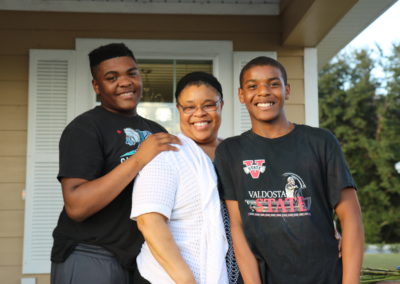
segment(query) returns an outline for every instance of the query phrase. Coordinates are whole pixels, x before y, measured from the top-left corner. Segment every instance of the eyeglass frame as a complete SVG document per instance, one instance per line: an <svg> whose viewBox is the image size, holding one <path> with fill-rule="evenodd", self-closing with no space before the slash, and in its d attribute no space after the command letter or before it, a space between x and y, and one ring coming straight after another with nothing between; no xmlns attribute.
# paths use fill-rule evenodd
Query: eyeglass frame
<svg viewBox="0 0 400 284"><path fill-rule="evenodd" d="M216 100L212 106L213 108L215 105L215 109L210 110L206 110L205 107L211 105L207 104L200 106L195 106L193 109L193 111L190 111L188 112L184 110L193 106L185 106L181 105L178 101L176 104L180 107L181 107L184 114L191 115L197 111L199 107L203 112L209 113L214 112L218 110L218 107L223 100L221 99L223 98L219 98L217 101Z"/></svg>

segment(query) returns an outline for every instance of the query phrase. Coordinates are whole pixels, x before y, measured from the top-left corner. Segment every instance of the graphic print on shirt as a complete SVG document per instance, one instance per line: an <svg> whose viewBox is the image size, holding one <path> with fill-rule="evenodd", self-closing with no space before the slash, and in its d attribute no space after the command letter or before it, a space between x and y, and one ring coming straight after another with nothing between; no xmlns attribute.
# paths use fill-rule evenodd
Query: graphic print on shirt
<svg viewBox="0 0 400 284"><path fill-rule="evenodd" d="M123 130L126 136L125 140L125 144L135 147L136 148L120 156L121 160L121 163L125 161L128 158L137 152L137 150L142 142L150 135L152 134L152 133L146 130L142 131L137 129L134 130L130 128L126 128Z"/></svg>
<svg viewBox="0 0 400 284"><path fill-rule="evenodd" d="M251 174L249 175L253 178L251 179L258 179L260 175L260 174L265 172L266 166L264 166L265 160L263 159L258 159L256 160L245 160L244 159L243 164L245 166L243 169L246 174Z"/></svg>
<svg viewBox="0 0 400 284"><path fill-rule="evenodd" d="M249 207L248 216L271 217L292 217L307 216L311 215L310 211L311 207L311 196L306 196L306 186L301 177L294 173L283 173L280 184L280 188L271 190L268 189L264 190L252 190L248 191L249 199L244 200Z"/></svg>

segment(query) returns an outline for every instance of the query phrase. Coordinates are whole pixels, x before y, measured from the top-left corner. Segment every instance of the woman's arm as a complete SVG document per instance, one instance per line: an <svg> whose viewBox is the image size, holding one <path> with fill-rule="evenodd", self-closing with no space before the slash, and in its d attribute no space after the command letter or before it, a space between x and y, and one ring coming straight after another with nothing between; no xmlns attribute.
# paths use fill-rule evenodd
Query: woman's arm
<svg viewBox="0 0 400 284"><path fill-rule="evenodd" d="M243 231L242 222L238 205L237 201L230 200L226 200L225 202L229 213L231 230L233 244L235 255L241 275L245 283L252 284L262 284L261 280L257 261L249 246Z"/></svg>
<svg viewBox="0 0 400 284"><path fill-rule="evenodd" d="M342 232L342 253L343 271L342 284L348 284L359 283L362 262L364 250L364 233L360 208L355 189L353 188L348 188L341 191L341 199L335 209L337 215L340 221Z"/></svg>
<svg viewBox="0 0 400 284"><path fill-rule="evenodd" d="M139 230L141 231L154 257L174 281L178 284L195 284L196 282L193 274L189 267L184 260L181 255L174 239L167 225L167 218L161 214L152 212L141 215L137 217L137 222Z"/></svg>

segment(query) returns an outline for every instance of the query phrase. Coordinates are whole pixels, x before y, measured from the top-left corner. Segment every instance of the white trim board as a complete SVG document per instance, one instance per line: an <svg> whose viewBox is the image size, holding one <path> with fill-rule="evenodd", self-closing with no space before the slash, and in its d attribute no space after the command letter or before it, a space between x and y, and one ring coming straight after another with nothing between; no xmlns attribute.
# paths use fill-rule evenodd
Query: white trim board
<svg viewBox="0 0 400 284"><path fill-rule="evenodd" d="M315 127L319 127L319 115L318 92L318 67L317 48L304 48L304 86L305 120L305 124Z"/></svg>
<svg viewBox="0 0 400 284"><path fill-rule="evenodd" d="M255 1L250 1L246 2L242 1L233 2L225 1L203 1L183 3L171 2L141 1L143 2L133 1L93 1L39 0L2 0L0 3L0 10L42 11L57 12L72 12L105 13L155 14L192 14L205 15L279 15L279 3L258 3Z"/></svg>

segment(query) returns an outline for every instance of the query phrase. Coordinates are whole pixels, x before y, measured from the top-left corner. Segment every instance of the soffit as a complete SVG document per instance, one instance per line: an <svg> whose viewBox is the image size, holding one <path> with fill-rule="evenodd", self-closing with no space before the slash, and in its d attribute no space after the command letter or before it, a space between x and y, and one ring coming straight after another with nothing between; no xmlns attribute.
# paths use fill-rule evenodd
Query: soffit
<svg viewBox="0 0 400 284"><path fill-rule="evenodd" d="M281 43L283 47L306 47L317 48L318 56L318 67L320 68L378 17L398 0L334 0L297 0L293 1L287 0L281 0L285 5L281 12L280 17L282 32L282 39Z"/></svg>
<svg viewBox="0 0 400 284"><path fill-rule="evenodd" d="M320 70L325 63L326 63L336 54L349 43L375 20L394 4L398 0L364 0L362 1L358 1L346 14L325 36L317 45L318 59L318 67ZM382 31L383 34L389 31Z"/></svg>

